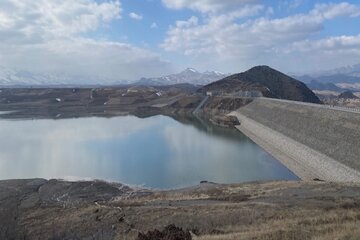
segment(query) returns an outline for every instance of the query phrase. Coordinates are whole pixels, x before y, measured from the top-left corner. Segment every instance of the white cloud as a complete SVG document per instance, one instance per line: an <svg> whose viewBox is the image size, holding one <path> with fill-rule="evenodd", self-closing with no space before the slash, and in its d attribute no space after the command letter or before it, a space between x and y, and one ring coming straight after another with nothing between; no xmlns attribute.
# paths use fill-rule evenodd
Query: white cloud
<svg viewBox="0 0 360 240"><path fill-rule="evenodd" d="M169 63L161 60L159 56L153 52L132 46L133 45L103 40L95 40L77 37L75 38L53 40L46 43L33 46L14 46L0 49L3 59L11 66L30 71L52 73L60 74L65 73L71 76L79 76L81 81L89 81L101 79L105 81L113 81L138 79L145 75L154 75L169 68Z"/></svg>
<svg viewBox="0 0 360 240"><path fill-rule="evenodd" d="M15 38L19 41L29 42L61 37L69 36L97 29L100 25L108 23L115 19L121 18L122 7L119 1L115 1L98 3L92 0L66 0L62 1L52 0L22 1L6 0L2 0L0 4L0 35L2 41L8 41L12 42Z"/></svg>
<svg viewBox="0 0 360 240"><path fill-rule="evenodd" d="M327 69L331 69L358 63L360 56L360 35L344 35L342 36L336 36L315 40L311 40L307 39L293 43L285 47L277 49L283 58L283 61L287 61L293 65L297 66L301 66L301 70L307 70L310 72L315 72ZM300 71L296 67L291 71Z"/></svg>
<svg viewBox="0 0 360 240"><path fill-rule="evenodd" d="M133 12L132 11L129 15L130 18L137 20L142 20L143 18L143 16L135 13Z"/></svg>
<svg viewBox="0 0 360 240"><path fill-rule="evenodd" d="M171 26L167 34L166 38L160 46L167 51L179 52L192 57L199 62L204 61L204 59L213 59L218 65L230 62L237 63L237 67L246 66L250 66L253 64L274 63L276 58L279 65L285 66L289 66L289 60L277 55L284 54L283 50L288 48L294 42L306 40L320 32L324 27L324 22L328 20L343 16L356 17L360 15L360 6L347 3L341 3L337 4L317 4L312 10L305 14L299 14L281 18L272 19L267 17L263 17L241 21L240 18L256 14L265 8L260 5L252 5L241 8L237 11L223 14L206 16L202 23L197 19L192 18L186 21L178 21L175 26Z"/></svg>
<svg viewBox="0 0 360 240"><path fill-rule="evenodd" d="M305 52L322 51L330 53L337 53L346 51L360 54L360 35L348 36L344 35L344 36L329 37L324 39L309 41L311 40L306 40L294 43L293 43L291 47L287 52L298 51Z"/></svg>
<svg viewBox="0 0 360 240"><path fill-rule="evenodd" d="M179 28L188 28L193 26L197 26L198 24L198 18L196 16L192 16L192 17L185 21L176 21L176 27Z"/></svg>
<svg viewBox="0 0 360 240"><path fill-rule="evenodd" d="M159 27L158 26L156 22L153 22L150 27L151 29L155 29Z"/></svg>
<svg viewBox="0 0 360 240"><path fill-rule="evenodd" d="M247 4L255 4L259 2L258 0L195 0L197 1L191 0L162 0L165 6L172 9L182 9L187 8L198 11L203 12L216 12L221 10L228 9L236 7L243 6Z"/></svg>
<svg viewBox="0 0 360 240"><path fill-rule="evenodd" d="M303 0L293 0L290 5L291 8L297 8L305 1Z"/></svg>
<svg viewBox="0 0 360 240"><path fill-rule="evenodd" d="M308 0L280 0L278 4L279 9L283 10L281 9L285 8L287 10L291 10L295 9L299 7Z"/></svg>
<svg viewBox="0 0 360 240"><path fill-rule="evenodd" d="M336 3L323 4L317 4L313 10L311 11L311 15L319 16L323 18L324 19L332 19L338 17L345 16L356 17L360 16L360 6L358 5L351 4L346 2L335 4Z"/></svg>
<svg viewBox="0 0 360 240"><path fill-rule="evenodd" d="M43 73L59 73L80 76L85 81L94 75L112 80L133 79L166 71L169 64L161 60L157 54L147 50L135 47L129 44L103 39L95 39L88 37L88 33L94 32L102 28L111 28L110 23L121 19L122 7L118 0L110 0L98 2L94 0L39 0L35 1L25 0L0 0L0 64L10 68L14 68Z"/></svg>

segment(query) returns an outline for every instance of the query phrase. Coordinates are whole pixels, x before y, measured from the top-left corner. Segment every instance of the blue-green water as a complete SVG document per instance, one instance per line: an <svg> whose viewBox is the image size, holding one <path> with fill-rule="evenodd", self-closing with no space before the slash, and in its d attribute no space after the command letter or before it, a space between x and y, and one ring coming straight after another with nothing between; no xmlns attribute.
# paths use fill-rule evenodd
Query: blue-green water
<svg viewBox="0 0 360 240"><path fill-rule="evenodd" d="M89 118L58 120L0 120L0 179L37 178L101 179L154 188L175 188L195 185L204 180L222 183L232 183L261 180L298 179L295 175L241 133L235 130L224 129L193 120L180 122L166 116L159 116L143 119L129 116L108 119L104 118Z"/></svg>

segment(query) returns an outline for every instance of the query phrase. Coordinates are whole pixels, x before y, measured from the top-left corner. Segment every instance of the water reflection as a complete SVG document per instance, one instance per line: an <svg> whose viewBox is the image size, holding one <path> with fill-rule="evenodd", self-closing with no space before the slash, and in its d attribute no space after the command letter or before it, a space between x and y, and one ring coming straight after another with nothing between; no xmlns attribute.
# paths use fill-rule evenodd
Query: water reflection
<svg viewBox="0 0 360 240"><path fill-rule="evenodd" d="M158 116L144 119L129 116L108 119L104 118L92 118L57 120L25 120L18 121L0 120L0 179L27 178L41 177L46 178L64 178L68 177L105 179L135 185L141 185L157 188L168 188L188 186L196 184L203 180L226 183L260 180L289 179L296 179L296 176L238 131L219 128L205 123L200 120L180 119L176 121L168 117Z"/></svg>

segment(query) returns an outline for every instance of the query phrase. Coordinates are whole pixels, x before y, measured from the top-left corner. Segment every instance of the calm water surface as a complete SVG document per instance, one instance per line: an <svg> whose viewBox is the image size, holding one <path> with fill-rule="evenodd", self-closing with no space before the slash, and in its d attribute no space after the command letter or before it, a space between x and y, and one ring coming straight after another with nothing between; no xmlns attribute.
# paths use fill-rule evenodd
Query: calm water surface
<svg viewBox="0 0 360 240"><path fill-rule="evenodd" d="M235 130L223 129L206 124L199 120L185 121L180 122L168 117L160 116L143 119L130 116L107 119L103 118L90 118L59 120L0 120L0 179L36 178L95 179L101 179L154 188L174 188L195 185L204 180L222 183L231 183L260 180L298 179L295 175L241 133Z"/></svg>

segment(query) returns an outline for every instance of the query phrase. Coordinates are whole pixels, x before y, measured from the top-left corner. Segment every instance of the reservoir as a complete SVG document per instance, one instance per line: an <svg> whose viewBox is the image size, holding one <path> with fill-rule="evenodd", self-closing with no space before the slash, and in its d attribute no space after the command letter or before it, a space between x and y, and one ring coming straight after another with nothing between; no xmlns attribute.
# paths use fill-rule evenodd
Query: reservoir
<svg viewBox="0 0 360 240"><path fill-rule="evenodd" d="M240 132L234 129L219 128L198 119L175 119L163 116L158 116L142 119L132 116L109 118L84 118L57 120L0 120L0 179L47 178L58 178L71 180L98 179L124 183L133 186L140 186L159 189L177 188L195 185L202 181L207 181L221 183L235 183L252 181L275 180L293 180L298 179L293 173Z"/></svg>

